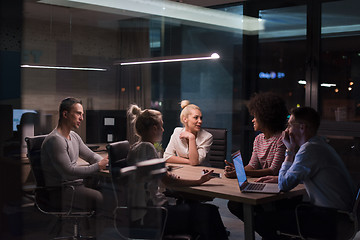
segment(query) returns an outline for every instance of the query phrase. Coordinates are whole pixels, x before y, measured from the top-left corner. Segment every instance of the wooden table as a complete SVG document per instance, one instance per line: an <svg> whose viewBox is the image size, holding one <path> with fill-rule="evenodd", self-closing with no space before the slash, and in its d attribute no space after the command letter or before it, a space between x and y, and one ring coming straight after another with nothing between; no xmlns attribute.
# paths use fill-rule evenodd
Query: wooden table
<svg viewBox="0 0 360 240"><path fill-rule="evenodd" d="M99 143L97 144L88 144L89 146L93 146L95 145L99 147L94 151L95 152L100 155L100 156L105 157L108 155L106 148L107 143ZM78 162L77 160L77 165L80 166L87 166L90 164L84 160L83 159L79 157Z"/></svg>
<svg viewBox="0 0 360 240"><path fill-rule="evenodd" d="M185 179L198 179L201 175L203 169L213 169L214 172L221 173L222 178L215 178L200 186L192 187L176 187L171 189L183 192L209 197L226 199L237 202L243 203L244 213L244 220L245 240L251 240L255 239L253 211L254 206L274 202L281 199L290 198L306 194L305 188L302 184L297 186L295 189L285 193L273 194L251 193L241 193L238 184L237 179L230 179L223 176L223 169L205 167L203 166L195 166L176 164L167 164L167 165L182 167L171 172ZM250 178L249 181L250 182L255 180Z"/></svg>

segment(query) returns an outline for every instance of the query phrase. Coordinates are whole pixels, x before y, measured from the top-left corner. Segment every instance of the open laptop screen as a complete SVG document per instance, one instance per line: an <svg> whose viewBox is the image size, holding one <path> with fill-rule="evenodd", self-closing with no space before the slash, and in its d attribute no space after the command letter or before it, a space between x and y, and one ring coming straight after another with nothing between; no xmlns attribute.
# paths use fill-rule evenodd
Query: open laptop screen
<svg viewBox="0 0 360 240"><path fill-rule="evenodd" d="M238 181L239 185L239 186L243 186L242 185L247 179L241 155L240 150L232 154L232 160L235 167Z"/></svg>
<svg viewBox="0 0 360 240"><path fill-rule="evenodd" d="M241 155L240 150L232 154L232 158L235 168L239 185L240 191L245 192L269 193L276 193L280 192L280 189L279 189L277 184L273 183L248 183L242 159Z"/></svg>

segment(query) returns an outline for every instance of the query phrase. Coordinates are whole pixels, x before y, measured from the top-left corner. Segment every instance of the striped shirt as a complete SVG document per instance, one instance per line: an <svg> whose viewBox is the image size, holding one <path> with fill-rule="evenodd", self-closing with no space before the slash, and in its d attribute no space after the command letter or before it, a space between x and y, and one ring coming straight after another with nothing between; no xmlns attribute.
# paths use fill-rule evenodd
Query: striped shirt
<svg viewBox="0 0 360 240"><path fill-rule="evenodd" d="M264 169L268 168L272 169L274 175L278 175L281 165L285 158L285 152L286 148L282 140L282 134L280 133L273 136L268 139L265 139L265 135L262 133L255 137L253 145L253 151L252 156L248 164L255 169Z"/></svg>

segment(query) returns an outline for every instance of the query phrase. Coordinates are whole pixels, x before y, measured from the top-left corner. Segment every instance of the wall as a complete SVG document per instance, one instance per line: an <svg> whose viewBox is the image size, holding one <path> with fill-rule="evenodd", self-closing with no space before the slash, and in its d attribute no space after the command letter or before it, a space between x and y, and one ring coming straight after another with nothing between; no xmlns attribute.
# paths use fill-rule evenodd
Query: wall
<svg viewBox="0 0 360 240"><path fill-rule="evenodd" d="M91 25L87 25L83 22L75 19L70 20L69 16L65 16L61 19L56 19L59 14L69 14L61 8L52 7L48 19L44 20L33 18L25 18L24 25L22 63L31 65L89 67L104 68L108 71L84 71L44 69L22 68L22 76L21 83L23 108L39 110L42 116L47 122L51 122L51 126L46 128L47 133L56 126L58 117L56 111L61 100L66 97L71 96L82 99L84 110L126 110L130 103L136 103L145 107L150 106L151 87L150 72L148 67L144 67L132 69L126 69L114 64L114 61L124 58L136 58L140 55L149 56L149 50L148 29L145 21L136 19L132 22L142 22L136 28L135 24L130 28L123 27L126 23L114 20L109 22L94 21ZM78 131L82 138L86 140L86 115L85 120ZM138 38L138 43L132 40ZM137 51L130 51L136 47ZM42 7L41 4L34 7ZM90 12L87 16L91 16Z"/></svg>
<svg viewBox="0 0 360 240"><path fill-rule="evenodd" d="M206 54L217 53L221 56L219 60L210 60L187 62L182 63L181 80L181 98L189 100L201 108L203 116L203 126L213 128L226 128L228 131L228 153L227 159L230 159L232 148L232 121L233 99L233 62L234 54L233 50L234 42L241 41L241 36L230 32L211 31L208 29L202 29L190 27L183 27L183 54L200 53Z"/></svg>

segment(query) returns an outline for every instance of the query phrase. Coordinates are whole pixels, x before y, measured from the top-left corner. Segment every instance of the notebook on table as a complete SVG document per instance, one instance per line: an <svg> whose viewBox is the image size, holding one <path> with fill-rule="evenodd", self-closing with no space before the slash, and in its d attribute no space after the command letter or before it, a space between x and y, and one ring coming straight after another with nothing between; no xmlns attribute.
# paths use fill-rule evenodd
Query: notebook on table
<svg viewBox="0 0 360 240"><path fill-rule="evenodd" d="M274 183L248 183L242 159L241 155L240 150L232 154L232 160L234 164L236 172L238 182L240 189L241 192L247 192L268 193L279 193L280 189L278 188L278 184Z"/></svg>

